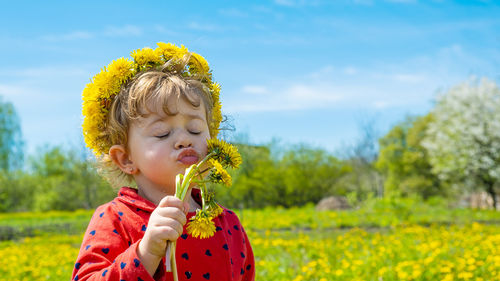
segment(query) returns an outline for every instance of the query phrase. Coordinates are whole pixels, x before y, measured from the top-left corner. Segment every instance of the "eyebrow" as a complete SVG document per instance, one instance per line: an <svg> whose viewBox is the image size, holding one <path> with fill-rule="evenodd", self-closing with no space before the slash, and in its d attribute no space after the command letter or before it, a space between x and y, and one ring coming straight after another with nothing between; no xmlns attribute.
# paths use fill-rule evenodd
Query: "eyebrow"
<svg viewBox="0 0 500 281"><path fill-rule="evenodd" d="M165 120L167 118L160 116L158 116L155 118L150 122L144 125L147 127L149 127L153 125L158 122ZM202 121L205 121L202 116L201 116L197 114L186 114L184 115L191 119L198 119ZM146 118L151 114L147 114L143 116Z"/></svg>

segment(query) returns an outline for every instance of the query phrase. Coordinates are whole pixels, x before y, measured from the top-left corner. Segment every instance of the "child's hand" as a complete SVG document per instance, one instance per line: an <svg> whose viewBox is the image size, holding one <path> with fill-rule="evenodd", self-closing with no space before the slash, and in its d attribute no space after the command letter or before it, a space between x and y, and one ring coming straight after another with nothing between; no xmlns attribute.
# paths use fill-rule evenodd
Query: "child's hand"
<svg viewBox="0 0 500 281"><path fill-rule="evenodd" d="M157 207L151 214L145 234L138 247L138 253L141 258L147 258L147 256L153 256L158 260L165 256L166 246L168 240L173 241L177 240L183 231L183 227L186 222L186 215L189 208L189 204L184 202L173 196L165 196L159 203Z"/></svg>

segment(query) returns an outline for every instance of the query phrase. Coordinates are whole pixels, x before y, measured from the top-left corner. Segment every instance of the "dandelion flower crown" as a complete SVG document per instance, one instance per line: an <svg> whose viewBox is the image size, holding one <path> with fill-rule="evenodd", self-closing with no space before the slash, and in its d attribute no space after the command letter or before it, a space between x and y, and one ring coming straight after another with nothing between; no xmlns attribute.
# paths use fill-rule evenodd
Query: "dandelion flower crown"
<svg viewBox="0 0 500 281"><path fill-rule="evenodd" d="M220 85L212 80L212 73L206 60L200 54L189 52L185 46L178 47L170 43L159 42L156 49L146 48L136 50L130 53L133 60L125 58L120 58L111 62L108 66L103 67L101 71L92 78L83 91L82 96L83 103L82 112L84 118L82 126L84 138L88 148L92 149L96 156L107 154L112 144L110 139L106 135L109 113L114 100L124 86L135 77L138 73L154 69L174 72L184 77L189 77L200 81L212 97L212 116L209 126L210 134L213 138L218 135L220 122L222 121L221 106L219 98L220 90Z"/></svg>

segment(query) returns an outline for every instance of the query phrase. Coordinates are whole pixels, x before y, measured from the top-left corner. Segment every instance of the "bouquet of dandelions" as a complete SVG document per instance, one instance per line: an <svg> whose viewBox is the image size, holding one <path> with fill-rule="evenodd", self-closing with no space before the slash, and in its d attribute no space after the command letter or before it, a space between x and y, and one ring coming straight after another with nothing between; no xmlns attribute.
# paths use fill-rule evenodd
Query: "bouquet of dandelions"
<svg viewBox="0 0 500 281"><path fill-rule="evenodd" d="M191 183L197 184L202 198L202 208L196 211L196 215L192 217L188 223L187 228L188 233L194 237L207 238L213 236L216 230L213 219L222 213L222 209L214 200L214 195L207 190L206 182L221 183L229 187L231 184L231 178L226 169L227 167L236 168L241 164L242 159L236 147L219 139L213 138L207 140L207 155L198 163L192 165L186 169L184 174L178 174L176 177L176 191L175 196L183 201L190 187ZM175 256L176 242L167 241L166 260L165 264L167 272L173 272L174 280L178 280Z"/></svg>

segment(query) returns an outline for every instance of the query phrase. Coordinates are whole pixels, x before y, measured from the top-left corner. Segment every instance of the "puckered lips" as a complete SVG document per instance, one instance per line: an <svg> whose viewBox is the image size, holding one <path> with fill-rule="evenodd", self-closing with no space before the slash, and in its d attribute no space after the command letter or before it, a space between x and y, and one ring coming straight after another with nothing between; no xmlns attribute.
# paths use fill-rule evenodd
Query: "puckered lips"
<svg viewBox="0 0 500 281"><path fill-rule="evenodd" d="M190 165L198 163L199 159L200 161L198 154L196 150L191 148L184 148L179 154L177 158L177 161L180 162L185 165L190 166Z"/></svg>

